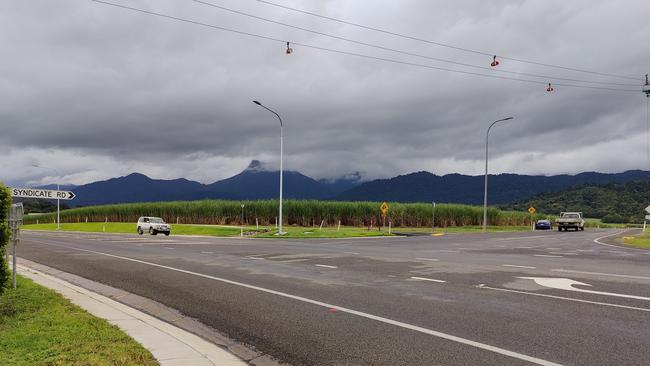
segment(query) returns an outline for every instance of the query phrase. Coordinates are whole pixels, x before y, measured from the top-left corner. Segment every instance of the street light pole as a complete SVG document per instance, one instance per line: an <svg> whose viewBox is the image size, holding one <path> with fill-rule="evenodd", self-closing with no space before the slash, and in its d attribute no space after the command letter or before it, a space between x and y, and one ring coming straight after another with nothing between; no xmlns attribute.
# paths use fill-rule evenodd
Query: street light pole
<svg viewBox="0 0 650 366"><path fill-rule="evenodd" d="M57 229L55 230L60 230L60 200L58 197L58 192L57 195ZM47 167L40 166L39 164L33 162L32 166L35 167L49 170L54 171L57 176L59 175L58 171L56 169ZM61 183L57 182L57 192L60 191L60 184Z"/></svg>
<svg viewBox="0 0 650 366"><path fill-rule="evenodd" d="M485 165L484 188L484 193L483 216L483 232L486 233L487 231L487 205L488 197L487 199L488 193L488 154L489 138L489 134L491 129L496 123L513 119L513 117L509 117L500 119L493 122L488 128L486 134L485 160Z"/></svg>
<svg viewBox="0 0 650 366"><path fill-rule="evenodd" d="M274 114L278 119L280 123L280 169L279 176L280 187L279 194L279 218L278 222L279 224L279 228L278 235L284 235L283 228L283 173L283 122L279 114L264 105L258 101L253 101L256 105L260 106L270 112Z"/></svg>

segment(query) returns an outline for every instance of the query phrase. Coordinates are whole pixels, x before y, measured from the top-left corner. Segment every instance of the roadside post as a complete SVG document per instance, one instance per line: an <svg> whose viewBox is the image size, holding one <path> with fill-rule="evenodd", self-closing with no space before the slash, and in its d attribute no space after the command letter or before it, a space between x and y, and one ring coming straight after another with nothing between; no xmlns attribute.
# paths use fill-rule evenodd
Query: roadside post
<svg viewBox="0 0 650 366"><path fill-rule="evenodd" d="M243 237L244 225L244 210L245 204L242 203L241 206L241 228L240 237Z"/></svg>
<svg viewBox="0 0 650 366"><path fill-rule="evenodd" d="M380 208L382 220L382 227L385 227L386 216L389 208L388 204L385 202L384 201L380 207Z"/></svg>
<svg viewBox="0 0 650 366"><path fill-rule="evenodd" d="M650 220L650 206L647 206L645 209L645 210L647 214L645 216L644 224L643 228L643 232L646 232L646 224L647 220Z"/></svg>
<svg viewBox="0 0 650 366"><path fill-rule="evenodd" d="M532 205L530 208L529 206L528 212L530 213L531 219L531 227L532 231L535 231L534 217L532 216L535 214L536 210Z"/></svg>
<svg viewBox="0 0 650 366"><path fill-rule="evenodd" d="M13 258L12 269L12 280L13 288L16 289L16 265L17 261L16 252L16 247L18 243L19 239L19 228L22 224L24 213L23 203L11 204L9 215L9 222L12 235L12 254Z"/></svg>
<svg viewBox="0 0 650 366"><path fill-rule="evenodd" d="M432 233L435 233L435 211L436 203L434 202L432 202Z"/></svg>

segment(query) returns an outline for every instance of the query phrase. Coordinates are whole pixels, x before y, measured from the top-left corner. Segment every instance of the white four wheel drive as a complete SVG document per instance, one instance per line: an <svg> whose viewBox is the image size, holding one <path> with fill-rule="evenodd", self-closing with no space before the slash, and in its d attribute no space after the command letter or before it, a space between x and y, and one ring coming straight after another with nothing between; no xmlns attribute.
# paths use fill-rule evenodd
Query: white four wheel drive
<svg viewBox="0 0 650 366"><path fill-rule="evenodd" d="M162 233L169 237L171 230L171 225L165 223L163 219L156 217L139 217L137 225L137 231L141 236L144 232L148 232L151 235L157 235L158 233Z"/></svg>

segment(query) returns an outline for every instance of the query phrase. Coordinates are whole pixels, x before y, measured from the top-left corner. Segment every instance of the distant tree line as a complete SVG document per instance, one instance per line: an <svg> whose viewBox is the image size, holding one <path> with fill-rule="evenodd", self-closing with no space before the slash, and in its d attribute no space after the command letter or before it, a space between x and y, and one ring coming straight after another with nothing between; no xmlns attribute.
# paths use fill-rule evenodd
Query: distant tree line
<svg viewBox="0 0 650 366"><path fill-rule="evenodd" d="M563 211L580 211L584 213L585 217L598 218L607 223L642 223L646 214L644 209L650 204L650 180L625 182L602 185L580 185L562 191L540 194L528 200L514 204L501 205L502 209L521 210L533 206L540 212L548 214L557 214Z"/></svg>

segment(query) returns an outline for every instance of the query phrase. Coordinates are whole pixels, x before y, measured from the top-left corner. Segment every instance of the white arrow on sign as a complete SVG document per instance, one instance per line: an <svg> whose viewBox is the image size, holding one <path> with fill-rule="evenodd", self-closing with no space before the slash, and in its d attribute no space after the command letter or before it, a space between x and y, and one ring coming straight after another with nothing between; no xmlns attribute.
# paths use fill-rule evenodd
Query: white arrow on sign
<svg viewBox="0 0 650 366"><path fill-rule="evenodd" d="M632 295L613 293L589 290L572 287L574 285L591 286L591 285L570 279L566 278L551 278L529 277L516 277L522 279L528 279L532 280L539 285L550 288L557 289L600 295L610 296L642 300L650 301L650 298Z"/></svg>
<svg viewBox="0 0 650 366"><path fill-rule="evenodd" d="M50 199L68 200L72 200L76 196L73 192L69 191L62 191L41 189L23 188L10 188L12 197L23 198Z"/></svg>
<svg viewBox="0 0 650 366"><path fill-rule="evenodd" d="M649 206L645 208L645 211L648 213L650 213L650 206Z"/></svg>

